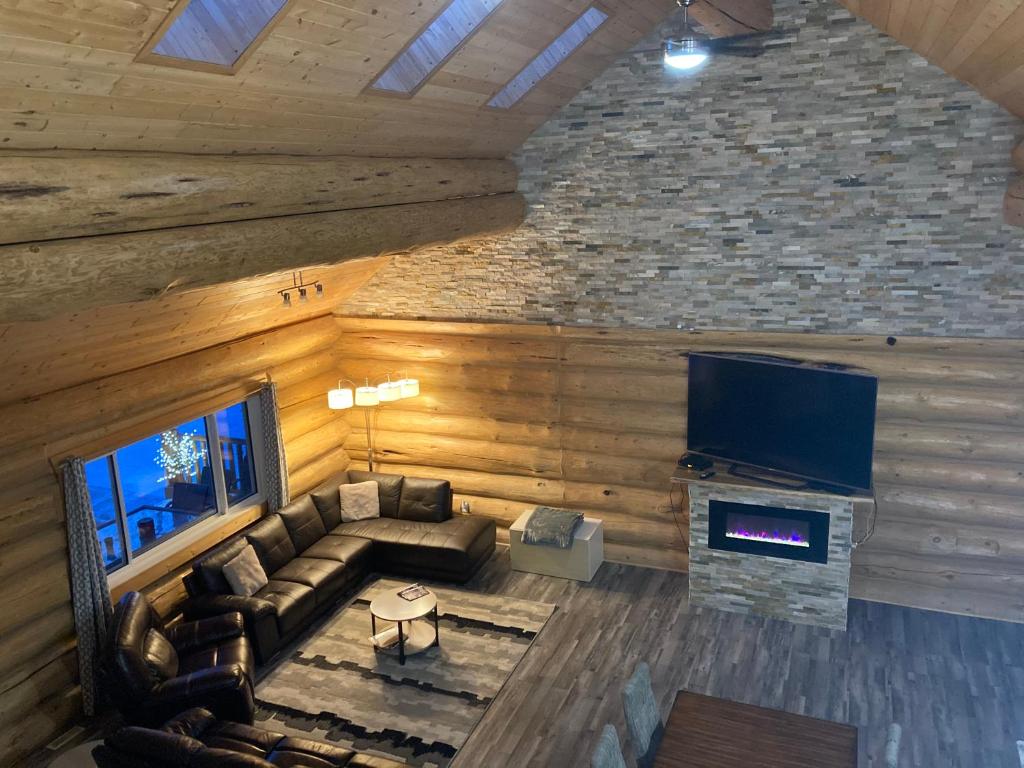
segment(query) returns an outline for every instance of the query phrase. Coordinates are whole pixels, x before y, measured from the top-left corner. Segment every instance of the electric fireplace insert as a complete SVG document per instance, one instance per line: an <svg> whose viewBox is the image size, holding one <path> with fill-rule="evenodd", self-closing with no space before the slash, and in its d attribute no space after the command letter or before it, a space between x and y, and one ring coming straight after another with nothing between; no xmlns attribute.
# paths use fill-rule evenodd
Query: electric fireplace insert
<svg viewBox="0 0 1024 768"><path fill-rule="evenodd" d="M807 562L828 563L829 513L713 500L709 500L709 547L713 549L774 557Z"/></svg>

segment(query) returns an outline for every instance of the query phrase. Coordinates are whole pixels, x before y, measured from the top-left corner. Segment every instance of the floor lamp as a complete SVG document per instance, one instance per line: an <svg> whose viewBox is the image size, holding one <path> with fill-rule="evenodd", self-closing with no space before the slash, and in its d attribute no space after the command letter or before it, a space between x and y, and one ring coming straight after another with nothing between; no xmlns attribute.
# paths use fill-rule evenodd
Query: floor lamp
<svg viewBox="0 0 1024 768"><path fill-rule="evenodd" d="M368 469L374 472L374 450L371 420L371 411L381 404L417 396L419 395L419 380L403 377L393 382L389 374L385 381L375 386L369 384L368 378L364 386L358 386L353 381L345 379L339 380L337 388L328 391L328 407L333 410L345 410L355 407L363 408L366 433L368 456Z"/></svg>

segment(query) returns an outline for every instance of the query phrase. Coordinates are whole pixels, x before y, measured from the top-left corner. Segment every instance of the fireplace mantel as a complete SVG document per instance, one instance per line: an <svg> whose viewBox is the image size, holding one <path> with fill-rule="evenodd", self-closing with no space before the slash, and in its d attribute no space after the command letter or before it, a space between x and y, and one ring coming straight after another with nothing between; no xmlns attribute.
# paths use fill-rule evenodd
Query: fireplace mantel
<svg viewBox="0 0 1024 768"><path fill-rule="evenodd" d="M782 488L719 473L703 481L695 474L681 472L672 481L688 487L690 522L690 553L689 586L690 604L846 630L852 548L855 520L872 507L871 498Z"/></svg>

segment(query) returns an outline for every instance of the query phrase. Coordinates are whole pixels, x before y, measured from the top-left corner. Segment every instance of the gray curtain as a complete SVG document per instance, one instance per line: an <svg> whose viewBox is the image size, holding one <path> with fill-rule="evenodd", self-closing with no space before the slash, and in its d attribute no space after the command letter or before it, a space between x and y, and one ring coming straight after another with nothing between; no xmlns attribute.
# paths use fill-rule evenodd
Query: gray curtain
<svg viewBox="0 0 1024 768"><path fill-rule="evenodd" d="M63 463L62 468L71 581L71 592L76 629L83 706L86 716L94 715L98 696L98 669L99 657L112 617L112 604L88 489L84 461L80 458L70 458Z"/></svg>
<svg viewBox="0 0 1024 768"><path fill-rule="evenodd" d="M273 513L289 503L288 475L277 400L276 385L272 382L262 385L259 398L262 421L262 433L263 449L266 467L266 478L267 486L264 494L267 502L268 512Z"/></svg>

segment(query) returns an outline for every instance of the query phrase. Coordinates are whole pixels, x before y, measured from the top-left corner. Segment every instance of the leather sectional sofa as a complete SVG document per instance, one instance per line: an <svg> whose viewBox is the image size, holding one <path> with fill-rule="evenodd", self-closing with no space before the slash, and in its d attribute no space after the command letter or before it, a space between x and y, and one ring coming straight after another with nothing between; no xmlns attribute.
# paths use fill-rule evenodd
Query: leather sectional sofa
<svg viewBox="0 0 1024 768"><path fill-rule="evenodd" d="M130 727L119 729L91 751L98 768L400 768L400 764L390 760L359 753L320 742L286 736L249 725L219 720L209 711L198 708L183 712L157 729Z"/></svg>
<svg viewBox="0 0 1024 768"><path fill-rule="evenodd" d="M335 606L340 596L373 570L417 578L465 583L495 549L495 523L480 517L453 517L451 484L443 481L351 470L336 475L311 492L265 518L194 563L193 572L186 577L186 586L192 598L185 607L185 618L191 620L237 611L242 614L259 663L266 663L277 650L300 634L314 618ZM222 573L223 565L239 554L246 545L251 543L270 582L250 598L234 595ZM377 481L381 518L342 523L338 488L343 483Z"/></svg>

